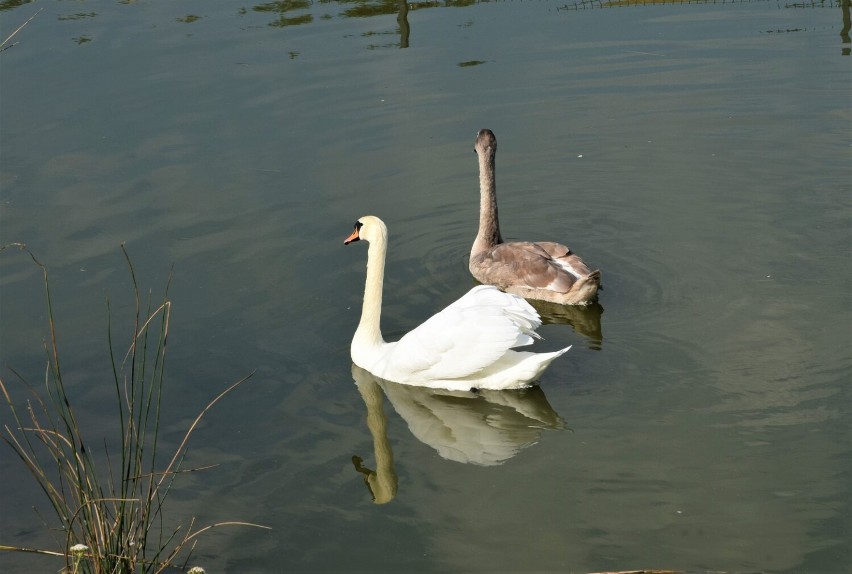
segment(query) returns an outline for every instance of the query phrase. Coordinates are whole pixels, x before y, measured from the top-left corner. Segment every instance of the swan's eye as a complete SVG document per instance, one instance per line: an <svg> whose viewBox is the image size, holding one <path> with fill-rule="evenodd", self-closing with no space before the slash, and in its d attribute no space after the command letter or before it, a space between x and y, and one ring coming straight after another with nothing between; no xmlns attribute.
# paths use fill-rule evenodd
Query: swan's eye
<svg viewBox="0 0 852 574"><path fill-rule="evenodd" d="M354 225L354 227L355 231L359 231L362 228L363 224L361 221L356 221Z"/></svg>

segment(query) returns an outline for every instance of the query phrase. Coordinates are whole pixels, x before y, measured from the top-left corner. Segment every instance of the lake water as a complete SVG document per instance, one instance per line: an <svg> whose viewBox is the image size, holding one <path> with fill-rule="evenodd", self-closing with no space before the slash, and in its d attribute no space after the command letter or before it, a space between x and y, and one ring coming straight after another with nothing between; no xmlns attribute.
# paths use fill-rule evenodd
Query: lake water
<svg viewBox="0 0 852 574"><path fill-rule="evenodd" d="M187 466L220 465L184 476L167 510L175 519L240 520L269 525L273 530L218 529L201 539L193 561L211 572L576 572L660 568L688 571L841 573L852 568L852 115L849 2L575 3L563 0L410 3L321 2L8 2L0 3L2 39L41 9L0 56L0 244L23 241L50 270L66 384L92 436L114 436L114 400L107 355L105 298L113 303L113 324L130 330L131 281L119 247L125 242L141 285L160 294L173 267L164 445L173 447L206 401L250 371L254 377L211 411L190 445ZM378 214L391 229L382 330L388 340L399 336L474 285L465 265L477 226L478 182L474 138L482 127L492 128L499 142L497 183L504 237L563 241L604 273L600 303L588 310L544 308L542 351L573 345L542 377L540 387L521 393L446 394L390 385L352 368L348 346L358 320L366 256L364 245L341 245L357 216ZM37 383L43 377L46 312L40 271L24 252L0 252L0 358L3 378L21 400L27 394L9 367ZM50 516L24 467L5 446L0 451L0 544L58 549L32 506ZM2 572L57 571L55 558L2 553Z"/></svg>

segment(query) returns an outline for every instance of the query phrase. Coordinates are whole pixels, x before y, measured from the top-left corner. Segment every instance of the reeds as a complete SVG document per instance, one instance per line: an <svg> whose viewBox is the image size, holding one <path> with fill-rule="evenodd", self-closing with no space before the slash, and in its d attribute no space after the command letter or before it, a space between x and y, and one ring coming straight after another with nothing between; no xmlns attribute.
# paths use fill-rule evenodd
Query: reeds
<svg viewBox="0 0 852 574"><path fill-rule="evenodd" d="M10 43L14 36L19 32L37 16L44 8L40 8L36 12L7 37L0 45L0 53L18 44L16 43Z"/></svg>
<svg viewBox="0 0 852 574"><path fill-rule="evenodd" d="M0 546L0 550L29 551L64 556L66 573L157 573L177 566L185 569L200 534L215 527L235 524L259 526L242 522L221 522L198 528L193 517L187 524L175 526L165 518L164 506L179 474L202 469L182 469L190 436L211 407L252 375L231 384L201 410L170 457L161 455L158 441L162 413L165 362L171 307L168 297L169 278L162 299L154 304L150 291L144 303L129 255L122 244L122 249L132 280L135 304L134 324L127 352L117 354L113 339L112 312L107 299L108 316L107 339L116 404L119 446L110 448L104 438L103 456L98 457L80 426L63 378L47 268L27 251L43 273L50 335L45 342L46 364L44 397L27 383L31 396L20 409L12 398L7 384L0 377L0 389L14 420L14 429L5 424L0 435L19 457L50 502L62 532L61 552ZM13 370L16 377L26 384L26 379Z"/></svg>

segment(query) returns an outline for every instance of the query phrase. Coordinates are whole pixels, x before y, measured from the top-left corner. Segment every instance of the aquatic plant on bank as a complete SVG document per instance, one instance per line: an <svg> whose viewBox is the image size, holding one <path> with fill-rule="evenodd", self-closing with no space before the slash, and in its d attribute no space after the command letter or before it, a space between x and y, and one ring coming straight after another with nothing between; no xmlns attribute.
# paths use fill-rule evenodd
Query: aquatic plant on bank
<svg viewBox="0 0 852 574"><path fill-rule="evenodd" d="M163 398L166 351L171 309L167 283L162 298L153 303L151 292L143 302L129 255L122 244L122 252L128 265L134 293L135 314L127 350L115 348L110 304L107 298L107 344L116 404L119 445L111 452L105 436L93 442L80 426L62 372L47 268L22 244L0 246L0 252L13 246L27 253L42 270L47 309L49 334L44 344L47 361L43 392L39 392L19 373L10 367L10 372L28 389L29 397L22 405L13 400L11 386L0 375L0 390L15 424L0 428L1 439L12 448L46 496L55 513L61 537L58 550L0 546L0 550L38 553L63 557L66 573L157 573L177 567L185 571L200 534L224 525L261 526L244 522L221 522L199 527L194 518L177 525L165 515L165 504L179 474L196 470L182 468L191 435L210 408L252 375L236 381L211 400L190 424L177 448L164 456L158 443ZM103 441L103 449L93 447ZM204 572L197 566L190 571ZM102 449L103 457L94 455Z"/></svg>

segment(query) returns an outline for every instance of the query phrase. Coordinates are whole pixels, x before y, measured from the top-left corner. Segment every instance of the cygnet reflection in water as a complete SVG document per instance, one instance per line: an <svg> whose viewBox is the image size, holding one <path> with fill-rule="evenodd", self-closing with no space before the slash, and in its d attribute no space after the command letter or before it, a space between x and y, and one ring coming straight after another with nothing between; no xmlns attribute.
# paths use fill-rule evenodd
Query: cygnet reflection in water
<svg viewBox="0 0 852 574"><path fill-rule="evenodd" d="M588 348L594 350L602 350L603 338L601 323L601 319L604 309L600 303L594 302L584 306L567 306L545 301L527 300L539 314L544 325L551 324L563 324L568 325L578 334L584 337Z"/></svg>

